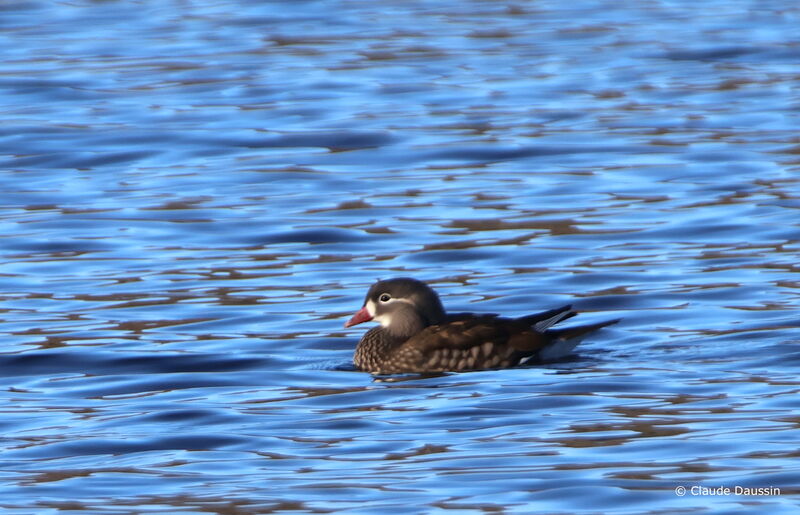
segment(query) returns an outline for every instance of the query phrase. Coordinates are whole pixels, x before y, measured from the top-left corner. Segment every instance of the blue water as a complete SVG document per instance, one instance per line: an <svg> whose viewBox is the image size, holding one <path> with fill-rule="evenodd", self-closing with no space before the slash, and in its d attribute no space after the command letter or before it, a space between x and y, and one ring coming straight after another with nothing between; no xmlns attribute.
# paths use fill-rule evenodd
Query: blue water
<svg viewBox="0 0 800 515"><path fill-rule="evenodd" d="M409 513L796 513L800 502L799 420L800 174L799 8L790 2L429 2L425 1L191 2L78 1L56 3L33 1L5 4L0 11L0 356L1 389L0 510L9 513L238 513L296 512ZM593 335L566 361L536 367L388 380L352 370L352 352L364 328L342 329L374 280L398 275L428 280L440 293L447 309L522 315L572 302L584 323L622 316L623 322ZM691 488L764 488L765 495L698 495Z"/></svg>

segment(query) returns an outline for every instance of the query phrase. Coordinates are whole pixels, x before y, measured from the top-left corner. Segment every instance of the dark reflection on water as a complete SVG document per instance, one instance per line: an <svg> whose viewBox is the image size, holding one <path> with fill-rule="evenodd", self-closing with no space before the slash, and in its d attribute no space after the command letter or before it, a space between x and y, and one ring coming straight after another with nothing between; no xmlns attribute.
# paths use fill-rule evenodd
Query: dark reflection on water
<svg viewBox="0 0 800 515"><path fill-rule="evenodd" d="M500 3L477 0L464 3L371 2L141 4L134 2L19 3L2 9L0 81L0 371L6 383L1 392L0 507L11 514L68 510L103 513L387 512L706 512L795 513L799 498L798 255L800 251L796 32L800 11L790 5L713 2L690 8L673 3ZM572 301L586 322L620 315L625 320L585 341L578 354L558 363L511 370L425 376L373 377L354 370L350 356L361 331L341 329L373 280L409 274L433 283L450 309L524 314ZM676 496L679 487L774 487L766 495Z"/></svg>

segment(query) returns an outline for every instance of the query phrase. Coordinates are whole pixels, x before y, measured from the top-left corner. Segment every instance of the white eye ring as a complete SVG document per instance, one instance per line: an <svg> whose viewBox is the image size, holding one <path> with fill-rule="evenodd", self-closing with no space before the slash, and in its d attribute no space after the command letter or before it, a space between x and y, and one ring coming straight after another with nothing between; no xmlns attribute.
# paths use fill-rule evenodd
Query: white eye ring
<svg viewBox="0 0 800 515"><path fill-rule="evenodd" d="M379 301L383 303L389 302L391 300L391 296L387 293L384 293L379 296Z"/></svg>

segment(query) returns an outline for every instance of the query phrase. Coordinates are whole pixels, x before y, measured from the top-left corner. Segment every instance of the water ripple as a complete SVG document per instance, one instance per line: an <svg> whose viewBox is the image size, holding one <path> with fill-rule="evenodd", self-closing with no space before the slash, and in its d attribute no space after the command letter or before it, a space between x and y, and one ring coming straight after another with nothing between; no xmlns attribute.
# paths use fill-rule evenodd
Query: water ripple
<svg viewBox="0 0 800 515"><path fill-rule="evenodd" d="M716 2L693 7L585 2L521 4L322 1L308 4L203 2L188 5L95 2L47 3L33 0L2 8L0 83L0 372L6 380L1 398L0 508L11 513L75 510L92 513L313 511L320 512L673 512L705 511L795 513L797 501L798 381L798 170L796 8ZM448 309L521 315L572 302L587 322L622 316L623 321L582 342L577 354L558 363L500 371L376 377L355 370L351 360L361 329L341 328L375 278L412 275L435 285ZM676 495L676 487L778 487L765 495Z"/></svg>

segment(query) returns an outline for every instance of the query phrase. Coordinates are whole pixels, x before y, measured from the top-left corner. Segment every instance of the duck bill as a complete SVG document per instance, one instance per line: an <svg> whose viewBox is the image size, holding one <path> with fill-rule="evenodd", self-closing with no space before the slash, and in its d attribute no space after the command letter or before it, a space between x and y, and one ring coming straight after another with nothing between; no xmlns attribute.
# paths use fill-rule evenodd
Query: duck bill
<svg viewBox="0 0 800 515"><path fill-rule="evenodd" d="M365 306L356 313L345 323L344 327L350 327L373 319L373 316L369 312Z"/></svg>

